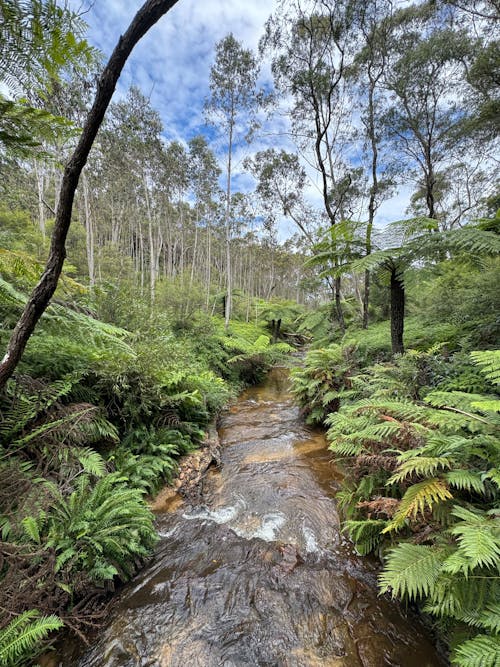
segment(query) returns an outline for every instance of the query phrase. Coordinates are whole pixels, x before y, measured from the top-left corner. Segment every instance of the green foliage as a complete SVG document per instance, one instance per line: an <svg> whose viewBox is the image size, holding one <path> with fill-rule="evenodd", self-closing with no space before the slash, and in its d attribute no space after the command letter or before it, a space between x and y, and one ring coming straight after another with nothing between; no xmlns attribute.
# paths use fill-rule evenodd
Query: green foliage
<svg viewBox="0 0 500 667"><path fill-rule="evenodd" d="M55 615L41 616L38 610L32 609L21 614L0 631L0 663L6 667L19 667L37 655L41 649L41 643L50 633L63 627L64 623Z"/></svg>
<svg viewBox="0 0 500 667"><path fill-rule="evenodd" d="M455 651L453 658L453 663L459 667L498 667L500 663L499 657L500 655L500 638L496 636L490 636L481 634L465 642Z"/></svg>
<svg viewBox="0 0 500 667"><path fill-rule="evenodd" d="M199 438L203 433L200 429L199 433L183 434L179 430L162 428L157 430L151 428L143 427L130 432L120 447L116 448L112 455L111 460L119 474L126 479L129 486L139 489L143 494L154 494L162 484L171 482L178 468L176 459L180 456L193 450L196 446L193 441L197 434Z"/></svg>
<svg viewBox="0 0 500 667"><path fill-rule="evenodd" d="M329 413L336 411L340 405L341 398L348 396L351 387L350 377L355 366L355 353L353 348L336 345L326 348L311 350L307 355L303 367L292 370L292 390L299 402L306 417L307 423L314 424L322 423Z"/></svg>
<svg viewBox="0 0 500 667"><path fill-rule="evenodd" d="M78 479L75 490L67 498L52 484L49 489L53 502L45 523L46 545L56 551L56 572L63 567L70 573L83 570L91 582L97 584L117 576L124 581L134 573L136 562L148 555L157 538L153 525L153 516L144 503L139 492L124 486L125 479L115 474L105 476L92 487L89 477L84 475Z"/></svg>
<svg viewBox="0 0 500 667"><path fill-rule="evenodd" d="M458 347L458 341L461 333L457 326L447 321L439 321L428 323L417 317L408 316L405 320L404 343L407 350L425 351L441 343L446 343L449 349L454 349ZM350 329L343 338L343 344L356 346L360 362L367 364L389 360L391 355L390 331L388 321L373 323L367 330Z"/></svg>
<svg viewBox="0 0 500 667"><path fill-rule="evenodd" d="M394 597L403 597L408 596L409 599L416 599L427 595L435 589L436 583L443 561L443 551L426 546L404 543L389 552L383 572L380 577L381 592L391 591Z"/></svg>
<svg viewBox="0 0 500 667"><path fill-rule="evenodd" d="M382 540L382 533L386 522L381 519L368 519L364 520L349 520L345 522L344 530L348 532L355 545L357 551L362 555L366 555L372 552L376 552L378 547Z"/></svg>
<svg viewBox="0 0 500 667"><path fill-rule="evenodd" d="M394 596L419 601L425 609L450 627L468 626L470 639L458 645L453 655L454 664L489 664L498 633L497 603L500 590L498 567L500 560L500 517L498 513L500 494L498 464L500 460L498 398L493 383L498 383L499 358L497 351L472 352L467 362L463 355L441 358L437 348L427 353L410 351L390 364L377 364L350 378L356 397L328 417L330 450L348 466L348 480L340 496L343 510L349 518L345 525L360 553L379 552L392 545L384 558L384 569L380 577L381 590ZM483 641L485 631L493 634L493 644ZM476 388L486 389L489 394L475 393Z"/></svg>

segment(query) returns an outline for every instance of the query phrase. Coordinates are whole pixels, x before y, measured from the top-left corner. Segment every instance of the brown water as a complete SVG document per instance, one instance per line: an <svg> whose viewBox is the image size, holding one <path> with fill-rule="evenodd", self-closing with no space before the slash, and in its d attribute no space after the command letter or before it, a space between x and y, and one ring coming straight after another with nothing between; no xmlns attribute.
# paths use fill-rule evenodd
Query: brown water
<svg viewBox="0 0 500 667"><path fill-rule="evenodd" d="M63 667L238 667L252 666L283 667L433 667L443 665L422 626L392 601L377 596L375 563L356 555L349 541L339 532L339 518L332 496L338 487L339 473L331 463L323 435L306 429L288 392L287 372L275 368L264 385L245 391L224 419L220 434L223 446L221 470L205 477L199 505L176 504L174 511L158 516L161 541L151 562L122 593L97 644L80 659L62 658Z"/></svg>

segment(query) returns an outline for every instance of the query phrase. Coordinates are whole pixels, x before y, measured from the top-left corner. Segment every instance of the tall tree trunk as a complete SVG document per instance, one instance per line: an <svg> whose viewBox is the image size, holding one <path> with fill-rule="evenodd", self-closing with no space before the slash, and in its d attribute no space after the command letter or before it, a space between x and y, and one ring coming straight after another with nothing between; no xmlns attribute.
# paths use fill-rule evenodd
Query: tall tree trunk
<svg viewBox="0 0 500 667"><path fill-rule="evenodd" d="M231 215L231 178L232 156L233 130L233 120L231 119L229 138L227 170L226 204L225 221L225 235L226 257L226 289L225 312L225 329L228 330L232 307L232 283L231 260L231 223L230 219Z"/></svg>
<svg viewBox="0 0 500 667"><path fill-rule="evenodd" d="M211 229L210 222L208 222L207 229L207 271L206 275L207 283L206 302L207 312L209 308L210 299L211 277L211 260L212 262L211 253Z"/></svg>
<svg viewBox="0 0 500 667"><path fill-rule="evenodd" d="M374 93L374 88L375 84L369 71L370 86L369 89L369 111L368 132L370 140L372 155L371 165L372 177L368 207L368 220L365 241L365 251L366 255L370 255L372 250L372 244L371 240L375 214L376 206L376 198L379 190L378 181L378 148L376 139L375 128ZM370 294L370 272L366 270L364 276L363 320L362 325L365 330L368 326Z"/></svg>
<svg viewBox="0 0 500 667"><path fill-rule="evenodd" d="M39 166L38 161L35 161L34 166L37 185L38 203L38 219L40 230L44 240L46 235L45 222L45 204L44 199L45 179L45 175L43 171Z"/></svg>
<svg viewBox="0 0 500 667"><path fill-rule="evenodd" d="M404 351L403 339L404 327L405 303L405 293L404 284L397 267L393 267L391 271L390 289L391 305L391 332L392 354L402 354Z"/></svg>
<svg viewBox="0 0 500 667"><path fill-rule="evenodd" d="M335 295L335 309L338 322L341 330L344 335L346 328L345 321L342 308L341 301L341 279L339 275L335 279L334 289Z"/></svg>
<svg viewBox="0 0 500 667"><path fill-rule="evenodd" d="M86 238L87 263L89 276L89 284L92 289L95 284L95 261L94 230L92 220L88 182L85 172L83 172L82 177L83 194Z"/></svg>
<svg viewBox="0 0 500 667"><path fill-rule="evenodd" d="M56 289L66 255L65 244L70 223L75 193L81 173L112 96L118 79L125 63L135 45L158 20L176 4L177 0L148 0L137 13L125 34L121 36L99 80L96 97L86 121L76 149L65 168L60 190L54 229L52 235L49 256L42 277L33 291L10 338L5 356L0 364L0 392L18 364L28 341L38 321L48 305Z"/></svg>

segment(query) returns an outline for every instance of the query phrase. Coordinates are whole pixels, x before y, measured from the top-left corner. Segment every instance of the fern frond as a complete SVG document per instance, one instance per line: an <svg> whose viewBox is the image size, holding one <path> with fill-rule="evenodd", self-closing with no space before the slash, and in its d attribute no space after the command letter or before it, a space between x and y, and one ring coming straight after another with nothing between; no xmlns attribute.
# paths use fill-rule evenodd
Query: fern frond
<svg viewBox="0 0 500 667"><path fill-rule="evenodd" d="M407 597L411 600L426 596L432 590L440 572L445 554L443 549L427 546L402 543L389 552L384 569L379 578L381 593L391 592L392 597Z"/></svg>
<svg viewBox="0 0 500 667"><path fill-rule="evenodd" d="M375 550L380 543L382 539L381 531L386 524L386 521L379 519L369 519L365 520L349 520L345 522L344 530L348 532L355 545L356 549L360 555L366 555Z"/></svg>
<svg viewBox="0 0 500 667"><path fill-rule="evenodd" d="M490 636L480 634L472 639L460 644L453 654L452 659L453 664L459 667L500 667L500 637Z"/></svg>
<svg viewBox="0 0 500 667"><path fill-rule="evenodd" d="M452 470L445 473L444 477L450 486L460 490L473 491L480 494L485 493L485 484L479 473L470 470L462 469Z"/></svg>
<svg viewBox="0 0 500 667"><path fill-rule="evenodd" d="M450 534L456 536L459 544L459 552L467 559L470 570L476 567L496 567L500 562L500 525L497 518L483 513L479 514L457 506L452 512L453 516L462 520L449 529Z"/></svg>
<svg viewBox="0 0 500 667"><path fill-rule="evenodd" d="M445 482L438 478L430 478L411 486L406 492L402 499L399 507L392 520L386 527L383 532L389 532L400 529L408 518L415 518L419 514L424 514L427 507L430 511L439 503L452 498L452 494L449 491Z"/></svg>
<svg viewBox="0 0 500 667"><path fill-rule="evenodd" d="M485 377L494 384L500 385L500 350L488 350L484 351L474 351L469 354L473 360L480 368Z"/></svg>
<svg viewBox="0 0 500 667"><path fill-rule="evenodd" d="M102 456L97 452L89 447L84 447L78 449L77 455L78 461L82 464L83 471L96 477L103 477L106 473L106 464Z"/></svg>
<svg viewBox="0 0 500 667"><path fill-rule="evenodd" d="M47 637L52 631L57 630L63 627L63 623L58 617L53 615L47 616L40 616L39 610L29 610L19 616L0 632L0 664L7 666L16 663L22 658L27 658L32 654L38 643Z"/></svg>
<svg viewBox="0 0 500 667"><path fill-rule="evenodd" d="M394 484L402 481L412 476L427 476L435 474L440 469L450 468L451 460L446 457L415 456L406 460L399 465L394 475L388 480L388 484Z"/></svg>

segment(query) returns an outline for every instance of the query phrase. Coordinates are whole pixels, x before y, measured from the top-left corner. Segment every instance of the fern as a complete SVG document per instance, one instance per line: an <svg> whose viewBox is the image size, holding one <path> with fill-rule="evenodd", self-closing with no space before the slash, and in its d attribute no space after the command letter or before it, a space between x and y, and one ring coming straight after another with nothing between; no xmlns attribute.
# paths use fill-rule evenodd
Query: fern
<svg viewBox="0 0 500 667"><path fill-rule="evenodd" d="M458 667L500 667L500 637L489 636L481 634L461 644L454 652L452 659L452 663Z"/></svg>
<svg viewBox="0 0 500 667"><path fill-rule="evenodd" d="M485 351L473 351L470 355L473 360L480 368L485 377L491 382L496 385L500 385L500 350L489 350Z"/></svg>
<svg viewBox="0 0 500 667"><path fill-rule="evenodd" d="M430 478L411 486L404 495L392 521L387 525L383 532L389 532L400 529L409 518L416 518L418 514L424 514L427 507L430 511L439 503L452 498L452 494L450 493L446 484L438 478Z"/></svg>
<svg viewBox="0 0 500 667"><path fill-rule="evenodd" d="M450 458L444 457L415 456L412 458L407 459L398 466L396 473L388 480L388 484L393 484L403 481L412 476L423 477L433 475L441 468L449 468L451 464Z"/></svg>
<svg viewBox="0 0 500 667"><path fill-rule="evenodd" d="M32 609L21 614L4 628L0 632L0 663L6 667L15 667L23 660L34 656L36 650L39 646L41 641L45 639L50 633L63 627L63 623L58 617L53 615L47 616L40 616L38 610Z"/></svg>
<svg viewBox="0 0 500 667"><path fill-rule="evenodd" d="M106 473L106 464L102 456L94 450L89 447L79 448L76 455L82 466L84 472L97 477L103 477Z"/></svg>
<svg viewBox="0 0 500 667"><path fill-rule="evenodd" d="M93 581L98 582L119 575L124 581L134 573L136 559L141 559L148 555L150 549L155 543L157 538L152 524L153 516L144 503L138 490L124 488L124 478L115 474L103 477L92 487L88 477L82 475L78 481L78 487L68 498L64 498L58 489L52 485L48 487L54 497L53 507L47 518L48 541L47 546L54 548L59 559L59 566L71 564L71 569L76 571L83 569ZM71 558L67 555L71 552Z"/></svg>
<svg viewBox="0 0 500 667"><path fill-rule="evenodd" d="M449 530L450 534L457 537L461 554L467 561L467 568L486 567L493 567L500 563L500 525L497 517L482 513L476 513L461 507L455 507L451 514L461 520Z"/></svg>
<svg viewBox="0 0 500 667"><path fill-rule="evenodd" d="M451 487L461 490L465 490L470 492L473 491L479 494L485 494L486 490L484 482L479 473L464 469L458 469L456 470L452 470L445 473L444 478Z"/></svg>
<svg viewBox="0 0 500 667"><path fill-rule="evenodd" d="M344 529L348 532L355 545L356 549L360 555L366 555L371 552L375 551L381 542L382 538L381 532L386 524L386 521L378 519L369 519L364 521L354 520L350 520L346 521Z"/></svg>
<svg viewBox="0 0 500 667"><path fill-rule="evenodd" d="M411 601L428 595L434 587L439 575L445 554L445 550L427 546L402 543L388 553L387 559L384 569L379 578L381 593L391 592L392 597L408 597Z"/></svg>

